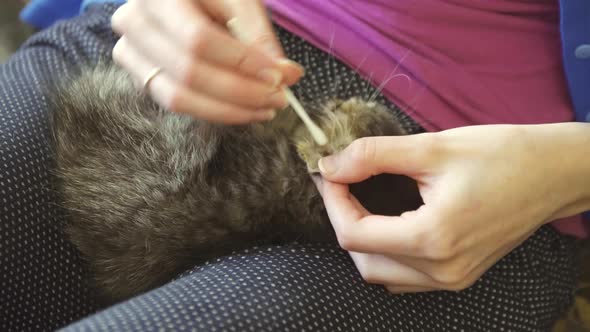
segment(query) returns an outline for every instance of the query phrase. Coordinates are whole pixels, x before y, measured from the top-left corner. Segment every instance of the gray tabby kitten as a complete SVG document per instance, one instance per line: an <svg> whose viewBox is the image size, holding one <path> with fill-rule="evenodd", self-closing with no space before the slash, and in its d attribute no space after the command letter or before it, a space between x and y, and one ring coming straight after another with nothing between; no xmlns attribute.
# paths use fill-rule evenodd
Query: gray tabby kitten
<svg viewBox="0 0 590 332"><path fill-rule="evenodd" d="M376 103L366 103L359 99L335 100L312 112L314 119L328 135L330 144L323 147L317 146L302 123L291 109L281 111L271 122L239 126L221 126L163 110L144 94L137 91L128 75L113 65L101 65L94 69L86 70L51 94L53 150L55 156L56 188L67 216L65 232L87 261L100 294L109 302L122 300L162 285L184 271L205 260L253 245L284 243L294 241L334 241L335 237L321 199L309 174L316 172L319 157L341 150L358 137L380 135L400 135L404 133L389 111ZM400 176L379 176L352 187L353 192L371 212L393 215L417 207L421 202L415 182Z"/></svg>

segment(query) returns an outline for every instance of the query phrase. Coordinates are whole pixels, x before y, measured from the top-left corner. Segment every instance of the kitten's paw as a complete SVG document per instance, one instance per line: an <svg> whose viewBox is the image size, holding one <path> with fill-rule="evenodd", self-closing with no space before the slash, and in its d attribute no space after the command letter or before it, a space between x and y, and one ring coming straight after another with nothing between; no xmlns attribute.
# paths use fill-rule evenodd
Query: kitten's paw
<svg viewBox="0 0 590 332"><path fill-rule="evenodd" d="M336 100L326 103L316 121L328 138L328 143L323 146L317 145L305 127L301 126L295 134L295 142L298 154L306 164L309 173L319 173L318 163L321 158L327 155L333 154L343 149L358 138L370 136L381 136L404 135L403 131L391 112L385 107L374 102L366 102L356 97L345 101Z"/></svg>

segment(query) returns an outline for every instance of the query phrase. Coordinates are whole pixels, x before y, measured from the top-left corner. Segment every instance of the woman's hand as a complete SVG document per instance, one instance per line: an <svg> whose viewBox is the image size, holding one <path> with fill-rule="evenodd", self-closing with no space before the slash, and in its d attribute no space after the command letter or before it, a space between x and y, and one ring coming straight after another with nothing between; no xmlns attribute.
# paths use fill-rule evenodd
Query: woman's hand
<svg viewBox="0 0 590 332"><path fill-rule="evenodd" d="M279 87L284 84L293 85L303 76L303 69L298 65L285 59L260 0L174 0L170 1L150 0L132 0L118 9L112 19L113 29L122 36L113 50L113 59L132 74L140 86L157 67L162 69L149 83L148 89L159 104L172 111L190 114L201 119L229 124L238 124L272 119L275 109L287 107L287 102ZM232 37L225 27L226 21L236 17L242 42Z"/></svg>
<svg viewBox="0 0 590 332"><path fill-rule="evenodd" d="M542 225L556 219L577 214L590 208L590 158L587 150L590 145L590 124L563 124L528 126L502 125L467 127L440 132L401 137L386 137L364 138L356 141L339 154L321 159L320 164L323 180L317 182L340 245L349 252L362 276L369 282L387 285L387 289L395 293L437 290L462 290L473 284L486 270L520 244ZM424 203L418 210L405 213L400 216L373 216L350 194L347 184L358 182L379 173L405 174L417 180Z"/></svg>

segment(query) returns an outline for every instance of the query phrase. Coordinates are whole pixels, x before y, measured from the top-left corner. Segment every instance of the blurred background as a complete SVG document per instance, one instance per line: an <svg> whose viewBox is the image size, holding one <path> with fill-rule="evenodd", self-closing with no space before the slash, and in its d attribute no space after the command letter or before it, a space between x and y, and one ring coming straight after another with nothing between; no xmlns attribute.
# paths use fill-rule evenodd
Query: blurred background
<svg viewBox="0 0 590 332"><path fill-rule="evenodd" d="M22 43L34 30L19 21L18 15L21 9L23 8L26 1L10 0L0 0L0 63L3 63Z"/></svg>
<svg viewBox="0 0 590 332"><path fill-rule="evenodd" d="M579 284L580 288L577 294L575 304L565 316L556 325L553 332L590 332L590 264L585 264L585 262L590 262L590 246L587 240L581 251L582 273ZM0 64L6 61L30 35L34 32L32 28L19 21L19 12L23 8L27 1L23 0L0 0Z"/></svg>

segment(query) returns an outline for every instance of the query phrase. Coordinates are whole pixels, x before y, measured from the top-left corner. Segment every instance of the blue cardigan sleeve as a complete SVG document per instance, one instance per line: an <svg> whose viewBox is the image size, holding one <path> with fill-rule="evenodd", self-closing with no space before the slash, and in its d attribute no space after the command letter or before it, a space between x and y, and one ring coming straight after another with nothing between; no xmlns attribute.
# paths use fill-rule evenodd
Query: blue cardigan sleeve
<svg viewBox="0 0 590 332"><path fill-rule="evenodd" d="M563 63L576 120L582 122L590 122L590 1L586 0L570 0L566 1L562 0L560 3L561 7L561 33L562 41ZM585 220L590 220L590 211L584 213Z"/></svg>
<svg viewBox="0 0 590 332"><path fill-rule="evenodd" d="M561 7L561 29L563 60L564 68L569 87L569 90L577 121L590 122L590 1L586 0L570 0L566 1L562 0L560 3Z"/></svg>
<svg viewBox="0 0 590 332"><path fill-rule="evenodd" d="M62 19L66 19L74 17L83 12L92 4L106 3L121 4L127 1L125 0L32 0L27 5L20 13L20 19L25 22L38 29L45 29L57 21Z"/></svg>

